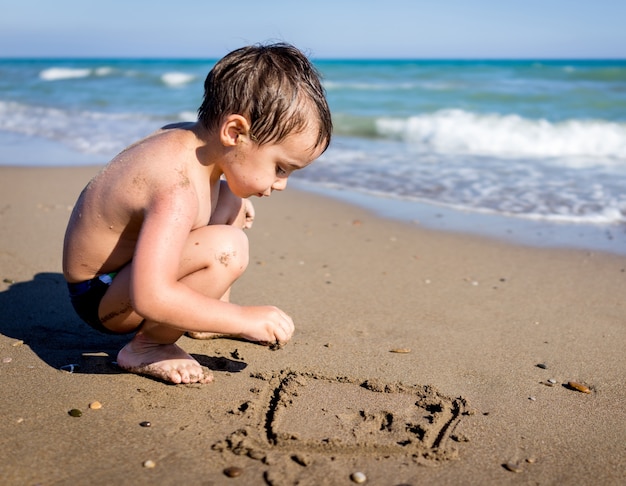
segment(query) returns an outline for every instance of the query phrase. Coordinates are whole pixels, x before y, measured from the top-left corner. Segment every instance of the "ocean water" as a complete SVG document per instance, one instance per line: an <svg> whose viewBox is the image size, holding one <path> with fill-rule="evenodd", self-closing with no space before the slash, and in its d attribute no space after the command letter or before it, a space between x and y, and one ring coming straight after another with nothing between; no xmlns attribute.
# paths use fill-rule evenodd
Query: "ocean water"
<svg viewBox="0 0 626 486"><path fill-rule="evenodd" d="M335 137L329 150L314 164L293 176L297 184L309 188L354 195L356 200L403 214L402 218L426 220L423 208L434 208L431 214L456 214L471 230L473 217L483 217L481 228L500 221L519 222L518 232L539 232L548 225L598 234L614 246L626 243L626 61L495 61L315 60L323 75L335 126ZM0 164L17 165L102 164L135 140L170 122L195 119L202 96L203 81L215 60L132 60L110 59L82 60L4 60L0 60ZM571 239L571 233L562 232L564 243Z"/></svg>

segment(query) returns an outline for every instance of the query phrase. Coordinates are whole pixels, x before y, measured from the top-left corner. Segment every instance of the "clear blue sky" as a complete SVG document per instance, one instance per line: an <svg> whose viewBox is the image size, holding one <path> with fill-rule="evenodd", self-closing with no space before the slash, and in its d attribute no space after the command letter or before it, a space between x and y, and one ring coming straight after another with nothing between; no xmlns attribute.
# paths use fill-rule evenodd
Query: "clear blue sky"
<svg viewBox="0 0 626 486"><path fill-rule="evenodd" d="M317 58L626 58L626 0L310 0L305 2L276 0L241 0L229 1L195 0L0 0L0 57L171 57L214 58L242 45L273 40L283 40L294 44Z"/></svg>

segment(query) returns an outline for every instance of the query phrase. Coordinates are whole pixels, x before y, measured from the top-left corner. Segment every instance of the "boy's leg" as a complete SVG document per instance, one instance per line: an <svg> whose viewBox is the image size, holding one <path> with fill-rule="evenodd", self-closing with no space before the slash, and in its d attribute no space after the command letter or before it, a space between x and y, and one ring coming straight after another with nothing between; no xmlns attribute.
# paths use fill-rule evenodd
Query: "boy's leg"
<svg viewBox="0 0 626 486"><path fill-rule="evenodd" d="M222 181L218 204L218 208L212 217L211 224L228 224L245 229L249 229L252 225L254 220L255 214L253 205L248 199L243 200L232 194L226 183ZM224 334L210 332L187 332L188 336L195 339L205 340L218 338L228 336ZM222 295L221 300L229 303L230 295L230 288Z"/></svg>
<svg viewBox="0 0 626 486"><path fill-rule="evenodd" d="M118 354L118 365L131 372L153 376L174 383L212 382L212 375L205 373L199 363L174 343L184 332L152 321L142 322L142 317L135 313L130 302L130 265L119 272L101 302L99 311L103 322L108 328L117 332L129 332L141 326L135 336ZM246 268L248 261L248 249L247 238L241 229L226 225L212 225L197 229L191 233L181 259L180 280L194 290L210 297L218 299L227 294L230 287ZM215 256L198 249L210 247L220 252L220 244L231 250L236 247L236 258L241 259L238 265L215 265ZM194 245L199 239L203 240L206 244Z"/></svg>

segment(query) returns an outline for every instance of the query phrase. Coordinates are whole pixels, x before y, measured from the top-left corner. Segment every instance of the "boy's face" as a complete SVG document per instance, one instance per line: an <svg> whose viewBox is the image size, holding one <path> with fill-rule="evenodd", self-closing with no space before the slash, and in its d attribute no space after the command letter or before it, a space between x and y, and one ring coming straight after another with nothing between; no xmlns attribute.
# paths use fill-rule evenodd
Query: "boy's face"
<svg viewBox="0 0 626 486"><path fill-rule="evenodd" d="M236 195L242 198L270 196L272 191L285 189L288 177L293 171L304 168L320 156L323 151L322 147L311 149L317 141L317 133L315 129L307 128L303 132L291 134L279 143L271 143L259 146L246 136L238 145L228 163L224 165L223 170L230 189Z"/></svg>

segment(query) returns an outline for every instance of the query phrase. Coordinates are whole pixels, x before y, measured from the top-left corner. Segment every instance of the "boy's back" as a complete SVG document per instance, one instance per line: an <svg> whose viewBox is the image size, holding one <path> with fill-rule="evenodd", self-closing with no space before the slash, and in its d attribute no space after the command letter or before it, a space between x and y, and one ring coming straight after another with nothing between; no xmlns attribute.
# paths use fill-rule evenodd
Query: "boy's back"
<svg viewBox="0 0 626 486"><path fill-rule="evenodd" d="M247 198L269 196L273 190L283 190L292 171L306 167L328 147L333 126L319 77L305 56L290 45L244 47L225 56L210 72L205 83L205 95L198 122L169 126L134 144L112 160L86 187L75 206L66 232L63 267L73 305L82 320L104 333L137 333L119 353L116 361L122 369L176 383L209 382L213 377L175 343L185 331L204 336L209 333L227 334L266 344L284 345L291 337L295 328L290 317L275 306L239 306L229 302L230 288L248 265L248 241L243 231L254 212Z"/></svg>
<svg viewBox="0 0 626 486"><path fill-rule="evenodd" d="M193 123L160 130L129 147L113 159L89 184L78 199L71 217L68 230L72 237L66 239L64 253L64 276L69 283L87 280L104 273L114 272L131 260L146 209L158 199L168 198L181 189L198 202L193 229L209 223L212 208L216 203L219 189L197 170L199 163L196 152L200 144L193 130Z"/></svg>

